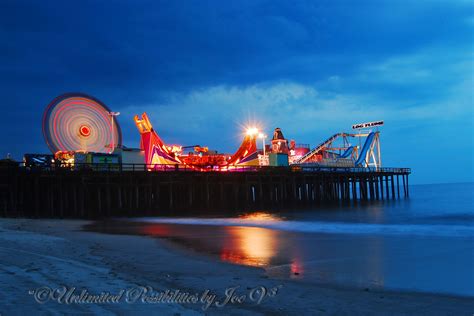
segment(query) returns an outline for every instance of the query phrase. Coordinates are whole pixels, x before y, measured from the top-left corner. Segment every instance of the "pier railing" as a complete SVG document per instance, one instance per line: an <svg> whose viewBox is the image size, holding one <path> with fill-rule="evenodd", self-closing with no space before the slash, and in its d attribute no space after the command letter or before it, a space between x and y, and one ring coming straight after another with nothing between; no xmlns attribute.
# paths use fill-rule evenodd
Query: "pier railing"
<svg viewBox="0 0 474 316"><path fill-rule="evenodd" d="M380 173L403 174L411 174L411 168L395 168L385 167L381 168L369 167L365 168L359 167L344 167L326 166L305 164L291 165L288 167L264 166L253 166L207 167L199 167L164 164L152 164L106 163L86 163L64 164L41 166L29 166L22 163L10 163L7 165L1 163L0 168L8 167L11 168L19 168L30 171L41 171L46 172L65 171L76 172L80 171L109 172L141 172L146 171L169 172L285 172L320 172L343 173Z"/></svg>

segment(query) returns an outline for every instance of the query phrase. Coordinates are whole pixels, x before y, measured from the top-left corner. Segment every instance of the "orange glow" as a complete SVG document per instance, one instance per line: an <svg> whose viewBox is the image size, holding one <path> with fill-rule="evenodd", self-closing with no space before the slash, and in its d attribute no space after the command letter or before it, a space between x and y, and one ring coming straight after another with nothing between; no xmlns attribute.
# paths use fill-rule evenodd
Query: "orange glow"
<svg viewBox="0 0 474 316"><path fill-rule="evenodd" d="M195 146L194 149L195 152L199 152L206 153L208 152L208 147L205 147Z"/></svg>
<svg viewBox="0 0 474 316"><path fill-rule="evenodd" d="M272 258L276 255L277 243L277 233L273 230L255 227L227 227L226 229L231 236L231 244L224 246L221 252L221 260L228 261L234 263L255 266L264 266L269 264Z"/></svg>
<svg viewBox="0 0 474 316"><path fill-rule="evenodd" d="M182 151L182 146L174 145L170 145L172 146L166 146L166 148L167 148L169 152L176 153L181 153Z"/></svg>
<svg viewBox="0 0 474 316"><path fill-rule="evenodd" d="M241 219L255 221L280 221L281 219L277 216L273 214L264 212L256 212L254 213L246 214L239 217Z"/></svg>

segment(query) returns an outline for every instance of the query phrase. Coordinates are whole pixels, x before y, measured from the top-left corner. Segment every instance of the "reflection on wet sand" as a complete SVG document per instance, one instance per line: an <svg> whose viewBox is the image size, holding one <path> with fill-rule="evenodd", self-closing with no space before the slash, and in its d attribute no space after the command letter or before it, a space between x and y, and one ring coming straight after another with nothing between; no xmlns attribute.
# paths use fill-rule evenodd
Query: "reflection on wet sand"
<svg viewBox="0 0 474 316"><path fill-rule="evenodd" d="M469 235L446 237L435 234L421 237L412 233L414 225L407 225L407 232L400 234L385 234L381 231L375 230L361 234L356 230L371 226L366 223L363 216L370 213L370 223L386 223L383 205L376 205L361 213L356 211L349 214L344 212L328 215L328 212L317 215L285 213L286 218L263 212L228 218L153 218L96 222L86 226L86 230L117 234L132 234L153 236L172 241L173 246L193 252L209 255L226 262L264 268L266 276L273 278L290 278L319 283L349 285L365 288L383 287L381 288L431 291L446 293L458 293L464 295L474 295L472 267L472 240ZM313 226L327 230L306 231L305 229ZM346 222L341 219L350 216L351 222Z"/></svg>
<svg viewBox="0 0 474 316"><path fill-rule="evenodd" d="M224 227L230 238L226 238L222 248L220 257L222 260L234 263L255 266L264 266L269 265L271 260L275 255L278 245L278 240L276 231L268 229L253 227Z"/></svg>
<svg viewBox="0 0 474 316"><path fill-rule="evenodd" d="M228 226L224 227L229 238L225 238L225 241L220 251L220 256L221 260L239 264L255 266L265 266L270 264L271 260L275 255L278 245L278 236L277 231L255 227ZM255 212L257 213L246 214L239 217L241 221L263 221L268 222L281 220L273 214L262 212Z"/></svg>
<svg viewBox="0 0 474 316"><path fill-rule="evenodd" d="M384 260L382 260L384 245L383 240L376 238L367 238L351 240L349 236L343 237L334 235L299 233L248 226L219 226L141 222L109 222L100 224L100 228L93 228L110 233L128 233L152 236L167 239L181 246L199 253L217 256L220 260L232 263L265 268L267 276L273 277L312 280L325 283L335 282L340 283L354 282L358 284L370 283L381 287L384 283ZM238 217L245 223L252 221L258 222L281 221L281 218L265 213L257 213Z"/></svg>
<svg viewBox="0 0 474 316"><path fill-rule="evenodd" d="M239 226L212 227L212 234L208 235L211 227L200 226L182 225L145 224L140 230L141 234L165 238L173 241L202 253L217 254L222 261L238 264L258 267L269 268L273 266L277 266L279 271L278 274L285 277L298 278L303 277L304 267L299 248L294 242L291 234L266 228Z"/></svg>

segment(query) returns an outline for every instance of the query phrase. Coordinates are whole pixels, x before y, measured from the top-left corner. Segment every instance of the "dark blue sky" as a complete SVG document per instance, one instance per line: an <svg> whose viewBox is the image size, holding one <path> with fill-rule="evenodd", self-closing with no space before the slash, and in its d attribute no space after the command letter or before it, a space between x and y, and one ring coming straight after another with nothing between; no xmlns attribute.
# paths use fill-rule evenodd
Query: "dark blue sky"
<svg viewBox="0 0 474 316"><path fill-rule="evenodd" d="M138 147L139 136L133 123L133 115L147 111L156 129L165 140L171 143L208 145L221 151L231 151L238 145L242 126L251 121L259 122L269 135L276 126L283 128L284 135L301 143L316 144L334 132L348 131L353 123L383 119L387 123L382 129L383 162L385 166L412 166L414 183L473 181L473 73L474 7L470 1L222 1L38 1L2 0L0 4L0 121L5 132L0 145L0 155L11 153L20 160L24 152L48 152L41 131L41 116L46 105L57 95L70 91L81 91L99 98L113 110L122 112L119 120L122 126L125 146Z"/></svg>

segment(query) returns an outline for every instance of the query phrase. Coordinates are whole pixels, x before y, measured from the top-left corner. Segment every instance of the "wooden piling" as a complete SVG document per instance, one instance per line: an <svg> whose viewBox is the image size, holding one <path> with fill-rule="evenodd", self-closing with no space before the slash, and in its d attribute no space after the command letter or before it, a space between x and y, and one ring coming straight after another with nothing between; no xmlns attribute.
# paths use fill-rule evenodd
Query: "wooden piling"
<svg viewBox="0 0 474 316"><path fill-rule="evenodd" d="M159 172L137 171L105 171L97 172L81 170L71 171L67 170L31 171L20 168L12 170L4 170L0 168L0 216L61 217L92 218L96 217L127 216L185 215L188 211L215 212L263 209L267 210L288 209L312 206L324 201L375 200L387 198L400 198L400 186L403 186L403 197L409 197L408 169L372 171L350 169L346 172L326 170L293 171L289 169L273 169L242 172L193 172L175 171ZM402 179L401 185L399 179L400 175Z"/></svg>

